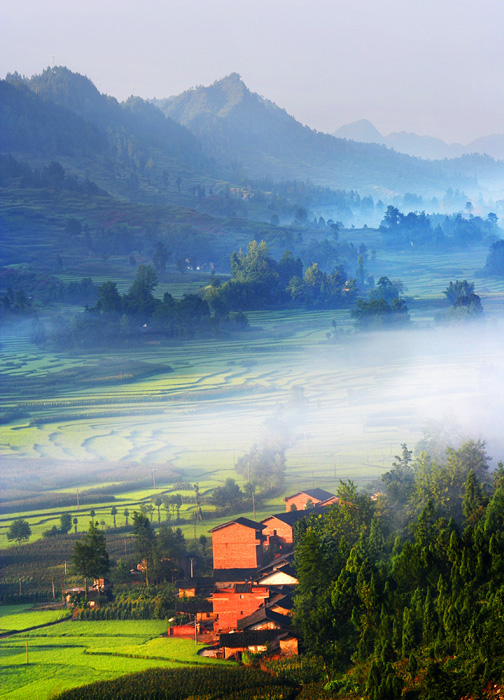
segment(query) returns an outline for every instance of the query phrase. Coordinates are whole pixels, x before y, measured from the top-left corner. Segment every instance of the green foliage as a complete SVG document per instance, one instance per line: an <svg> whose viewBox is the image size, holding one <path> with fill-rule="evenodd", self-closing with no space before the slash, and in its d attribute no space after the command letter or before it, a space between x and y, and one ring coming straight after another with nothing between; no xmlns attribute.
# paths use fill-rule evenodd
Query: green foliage
<svg viewBox="0 0 504 700"><path fill-rule="evenodd" d="M99 578L105 576L109 569L109 560L106 548L105 536L95 523L91 521L87 532L84 538L75 542L72 557L72 565L75 573L83 577L85 586L85 594L87 600L87 578Z"/></svg>
<svg viewBox="0 0 504 700"><path fill-rule="evenodd" d="M295 602L295 620L309 653L322 656L329 673L338 677L329 684L333 690L354 692L365 687L368 696L377 700L400 697L403 690L411 697L422 699L438 697L456 698L480 692L486 684L503 682L504 652L496 630L504 618L504 515L504 490L500 482L502 470L496 472L494 492L488 501L488 460L483 443L470 441L457 450L448 449L445 464L435 464L422 455L415 461L405 444L392 469L384 478L385 494L377 501L367 503L350 482L339 486L340 504L331 508L324 517L314 514L306 518L296 532L295 549L299 585ZM409 532L390 515L397 506L403 508L403 517L409 521ZM397 538L392 553L389 543ZM461 533L457 523L466 527Z"/></svg>
<svg viewBox="0 0 504 700"><path fill-rule="evenodd" d="M31 535L31 529L29 524L25 519L19 518L12 521L8 529L7 534L7 539L10 541L14 540L18 545L27 540L28 540Z"/></svg>

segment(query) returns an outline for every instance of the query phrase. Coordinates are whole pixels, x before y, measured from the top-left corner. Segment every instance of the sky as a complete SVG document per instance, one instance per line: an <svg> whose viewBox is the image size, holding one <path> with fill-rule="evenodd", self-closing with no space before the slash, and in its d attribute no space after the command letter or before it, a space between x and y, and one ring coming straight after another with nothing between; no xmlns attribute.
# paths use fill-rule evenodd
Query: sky
<svg viewBox="0 0 504 700"><path fill-rule="evenodd" d="M20 0L16 3L6 0L0 4L0 76L16 71L29 77L54 63L88 76L101 91L122 100L133 94L144 98L167 97L198 85L206 85L237 71L250 89L277 103L304 124L331 133L345 123L368 118L384 134L401 130L439 137L448 142L467 143L480 136L504 132L504 52L502 40L504 25L504 0L302 0L52 0Z"/></svg>

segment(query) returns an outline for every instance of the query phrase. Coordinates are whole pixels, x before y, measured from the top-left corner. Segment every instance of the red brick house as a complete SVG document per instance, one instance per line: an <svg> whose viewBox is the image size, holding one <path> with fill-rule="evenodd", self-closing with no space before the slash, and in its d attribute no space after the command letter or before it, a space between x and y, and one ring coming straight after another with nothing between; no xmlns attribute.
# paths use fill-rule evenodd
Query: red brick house
<svg viewBox="0 0 504 700"><path fill-rule="evenodd" d="M266 526L243 517L233 520L211 529L212 537L213 559L214 578L219 581L244 582L248 577L252 576L263 563L263 543L266 539L262 533Z"/></svg>
<svg viewBox="0 0 504 700"><path fill-rule="evenodd" d="M223 588L219 588L214 591L212 596L212 600L214 620L214 631L218 632L235 629L239 619L246 617L257 611L259 607L264 605L269 596L269 588L248 583L249 584L236 584Z"/></svg>
<svg viewBox="0 0 504 700"><path fill-rule="evenodd" d="M298 511L306 509L306 504L310 501L313 505L317 505L334 497L335 495L323 489L317 488L309 489L297 493L284 499L286 506L286 511L296 510Z"/></svg>
<svg viewBox="0 0 504 700"><path fill-rule="evenodd" d="M267 546L276 546L281 550L293 544L293 532L295 523L307 515L305 511L301 510L297 510L270 516L264 519L262 523L265 527L263 534L266 539Z"/></svg>

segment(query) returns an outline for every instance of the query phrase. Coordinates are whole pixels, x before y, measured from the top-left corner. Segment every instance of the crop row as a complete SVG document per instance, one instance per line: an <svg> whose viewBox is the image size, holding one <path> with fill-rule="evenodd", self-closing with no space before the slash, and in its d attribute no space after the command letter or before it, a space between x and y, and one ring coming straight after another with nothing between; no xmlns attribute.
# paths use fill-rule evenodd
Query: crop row
<svg viewBox="0 0 504 700"><path fill-rule="evenodd" d="M66 691L58 696L58 700L147 700L186 700L192 699L205 700L217 700L225 698L231 700L290 700L294 694L292 686L257 670L245 668L230 668L213 666L212 669L189 668L181 669L154 669L139 673L121 677L115 680L99 682Z"/></svg>

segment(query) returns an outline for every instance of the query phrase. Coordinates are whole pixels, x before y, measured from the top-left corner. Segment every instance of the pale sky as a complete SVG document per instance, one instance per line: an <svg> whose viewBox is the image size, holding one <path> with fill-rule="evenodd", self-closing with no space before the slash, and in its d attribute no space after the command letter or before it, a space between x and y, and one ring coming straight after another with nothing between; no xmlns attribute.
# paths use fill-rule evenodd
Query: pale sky
<svg viewBox="0 0 504 700"><path fill-rule="evenodd" d="M123 100L133 93L144 98L173 96L195 85L207 85L232 72L239 72L249 88L274 101L303 123L327 133L350 121L367 118L383 133L404 130L466 143L480 136L504 131L504 0L20 0L0 2L0 77L15 70L30 77L55 62L88 76L99 90Z"/></svg>

